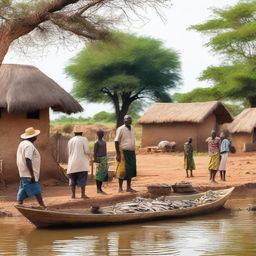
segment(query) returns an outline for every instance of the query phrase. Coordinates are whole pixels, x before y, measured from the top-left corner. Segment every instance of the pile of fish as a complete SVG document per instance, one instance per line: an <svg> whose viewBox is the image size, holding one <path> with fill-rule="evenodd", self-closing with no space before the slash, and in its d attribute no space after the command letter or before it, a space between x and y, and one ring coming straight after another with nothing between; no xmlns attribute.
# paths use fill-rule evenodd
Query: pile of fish
<svg viewBox="0 0 256 256"><path fill-rule="evenodd" d="M172 201L165 197L164 196L154 199L138 197L134 200L130 202L119 203L108 208L104 210L104 214L110 214L131 213L154 212L166 211L170 210L181 209L199 206L199 205L215 201L219 199L224 194L220 191L216 192L210 191L205 192L200 198L188 200L178 200Z"/></svg>
<svg viewBox="0 0 256 256"><path fill-rule="evenodd" d="M198 205L209 203L217 200L224 195L224 192L220 191L212 191L210 190L206 192L205 191L204 195L199 198L195 200Z"/></svg>

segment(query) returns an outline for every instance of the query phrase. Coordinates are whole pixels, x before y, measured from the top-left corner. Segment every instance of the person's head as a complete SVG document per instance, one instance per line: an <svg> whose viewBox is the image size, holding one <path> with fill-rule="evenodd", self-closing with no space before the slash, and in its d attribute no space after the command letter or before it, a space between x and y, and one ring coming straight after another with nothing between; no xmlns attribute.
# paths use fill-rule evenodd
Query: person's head
<svg viewBox="0 0 256 256"><path fill-rule="evenodd" d="M29 141L33 142L37 140L37 136L40 134L40 130L36 130L32 127L30 127L24 130L26 131L22 134L21 133L21 137L20 135L21 139L25 140L29 140Z"/></svg>
<svg viewBox="0 0 256 256"><path fill-rule="evenodd" d="M99 139L102 139L103 138L105 133L104 130L100 129L99 128L96 132L97 135Z"/></svg>
<svg viewBox="0 0 256 256"><path fill-rule="evenodd" d="M82 136L83 134L83 133L82 129L80 125L75 125L73 129L74 135L77 136Z"/></svg>
<svg viewBox="0 0 256 256"><path fill-rule="evenodd" d="M192 137L189 137L188 140L189 143L192 143Z"/></svg>
<svg viewBox="0 0 256 256"><path fill-rule="evenodd" d="M220 135L220 136L222 140L229 137L229 133L226 129L225 131L222 131Z"/></svg>
<svg viewBox="0 0 256 256"><path fill-rule="evenodd" d="M211 132L211 137L214 139L217 135L216 131L213 129Z"/></svg>
<svg viewBox="0 0 256 256"><path fill-rule="evenodd" d="M124 118L124 123L126 126L130 126L132 123L132 117L129 115L125 115Z"/></svg>

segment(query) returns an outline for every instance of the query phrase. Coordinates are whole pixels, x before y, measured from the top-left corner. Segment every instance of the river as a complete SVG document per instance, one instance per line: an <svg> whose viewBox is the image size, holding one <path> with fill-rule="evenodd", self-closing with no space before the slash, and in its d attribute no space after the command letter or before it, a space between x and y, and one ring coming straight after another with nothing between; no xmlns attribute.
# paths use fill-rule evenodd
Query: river
<svg viewBox="0 0 256 256"><path fill-rule="evenodd" d="M197 256L214 256L218 255L231 256L256 256L256 212L250 212L245 209L249 204L255 201L255 198L243 198L241 199L232 199L227 202L228 209L223 209L208 215L171 220L149 222L137 224L117 226L111 226L100 228L61 229L51 230L35 229L32 224L25 221L23 217L17 218L0 218L0 255L39 256L50 256L54 255L63 256L94 256L143 255L145 256L152 255Z"/></svg>

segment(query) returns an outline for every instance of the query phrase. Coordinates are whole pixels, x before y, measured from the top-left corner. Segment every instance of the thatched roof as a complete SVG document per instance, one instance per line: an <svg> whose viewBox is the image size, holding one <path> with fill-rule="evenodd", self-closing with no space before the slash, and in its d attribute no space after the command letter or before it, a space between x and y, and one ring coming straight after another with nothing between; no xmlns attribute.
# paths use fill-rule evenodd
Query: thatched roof
<svg viewBox="0 0 256 256"><path fill-rule="evenodd" d="M247 133L251 133L256 126L256 108L250 108L243 110L240 114L235 117L233 122L227 125L227 127L230 133L238 133L242 132Z"/></svg>
<svg viewBox="0 0 256 256"><path fill-rule="evenodd" d="M217 123L221 124L226 122L230 122L234 119L230 113L221 102L215 101L209 102L185 103L157 103L152 106L137 122L141 124L164 123L185 122L199 123L203 122L210 114L214 113L217 119Z"/></svg>
<svg viewBox="0 0 256 256"><path fill-rule="evenodd" d="M26 65L6 64L2 64L0 67L0 108L6 108L9 113L20 112L31 112L51 107L55 111L59 111L70 114L71 113L81 112L83 109L78 102L55 82L40 71L40 70L33 66Z"/></svg>

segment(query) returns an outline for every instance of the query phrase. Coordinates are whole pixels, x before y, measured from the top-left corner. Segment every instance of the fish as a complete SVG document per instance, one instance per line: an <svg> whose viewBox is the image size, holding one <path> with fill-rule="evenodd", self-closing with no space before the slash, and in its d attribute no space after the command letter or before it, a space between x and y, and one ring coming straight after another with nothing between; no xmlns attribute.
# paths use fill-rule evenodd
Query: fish
<svg viewBox="0 0 256 256"><path fill-rule="evenodd" d="M147 212L158 212L178 209L182 209L191 207L195 207L199 205L215 201L219 199L224 193L217 191L211 191L211 190L204 193L204 195L197 199L185 200L178 200L172 201L167 199L169 198L162 196L155 199L148 198L138 197L134 200L130 202L117 203L117 204L107 208L104 212L106 214L130 213Z"/></svg>

